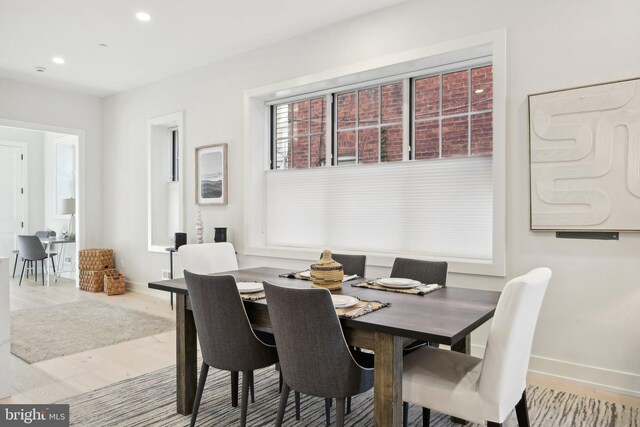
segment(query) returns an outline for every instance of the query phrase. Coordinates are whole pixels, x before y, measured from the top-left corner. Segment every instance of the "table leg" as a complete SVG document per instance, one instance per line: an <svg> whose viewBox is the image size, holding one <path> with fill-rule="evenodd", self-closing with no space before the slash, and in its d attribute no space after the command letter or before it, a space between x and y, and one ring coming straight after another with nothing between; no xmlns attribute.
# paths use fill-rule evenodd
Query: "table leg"
<svg viewBox="0 0 640 427"><path fill-rule="evenodd" d="M470 335L468 335L456 343L451 346L451 350L454 351L466 354L470 354ZM466 424L467 420L451 416L451 422L459 424Z"/></svg>
<svg viewBox="0 0 640 427"><path fill-rule="evenodd" d="M181 294L176 294L176 320L177 382L177 413L184 415L189 415L192 411L196 391L197 375L197 342L196 329L192 311L186 308L188 296Z"/></svg>
<svg viewBox="0 0 640 427"><path fill-rule="evenodd" d="M380 427L398 427L402 425L402 372L403 368L402 349L403 339L399 337L382 333L376 332L374 337L375 343L375 357L374 361L375 365L374 382L374 425Z"/></svg>

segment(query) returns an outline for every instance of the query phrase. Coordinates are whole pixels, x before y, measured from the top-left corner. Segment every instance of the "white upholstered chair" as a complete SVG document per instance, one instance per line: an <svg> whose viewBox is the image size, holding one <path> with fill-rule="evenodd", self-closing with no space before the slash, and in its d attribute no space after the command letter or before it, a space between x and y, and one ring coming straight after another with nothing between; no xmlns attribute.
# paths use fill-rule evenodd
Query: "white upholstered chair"
<svg viewBox="0 0 640 427"><path fill-rule="evenodd" d="M178 251L182 268L196 274L219 273L238 269L238 265L234 247L231 243L225 242L221 243L214 243L192 244L180 246Z"/></svg>
<svg viewBox="0 0 640 427"><path fill-rule="evenodd" d="M551 277L551 270L547 268L537 268L524 275L510 280L502 291L491 327L483 359L455 352L424 346L404 358L403 387L403 401L423 406L423 424L428 427L431 409L467 420L491 426L500 426L515 407L519 427L529 426L526 398L526 376L536 322L547 285Z"/></svg>

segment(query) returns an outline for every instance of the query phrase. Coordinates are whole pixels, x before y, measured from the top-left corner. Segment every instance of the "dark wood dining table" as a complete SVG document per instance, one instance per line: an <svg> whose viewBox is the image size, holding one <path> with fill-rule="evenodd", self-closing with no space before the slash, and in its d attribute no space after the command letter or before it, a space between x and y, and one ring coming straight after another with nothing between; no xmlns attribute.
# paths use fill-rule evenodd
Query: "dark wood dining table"
<svg viewBox="0 0 640 427"><path fill-rule="evenodd" d="M384 291L350 286L365 279L357 279L343 284L342 290L332 293L353 296L366 300L375 300L391 303L390 306L353 319L340 318L348 345L374 351L375 372L374 377L374 422L376 426L399 427L402 423L402 392L403 344L406 338L448 345L455 351L470 353L470 334L493 316L499 297L499 292L447 286L423 296ZM196 329L184 278L150 282L149 288L175 293L177 357L177 412L184 415L191 413L195 396L197 380L197 344ZM231 274L239 281L268 281L279 285L296 288L310 288L312 282L278 276L291 270L261 267L220 273L215 275ZM270 328L270 323L266 299L243 302L252 325L259 328Z"/></svg>

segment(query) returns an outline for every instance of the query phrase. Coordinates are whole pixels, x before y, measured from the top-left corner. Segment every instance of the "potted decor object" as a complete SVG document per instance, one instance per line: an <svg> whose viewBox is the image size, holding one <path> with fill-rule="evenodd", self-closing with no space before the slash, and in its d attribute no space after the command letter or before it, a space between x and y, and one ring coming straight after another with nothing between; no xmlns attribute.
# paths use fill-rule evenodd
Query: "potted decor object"
<svg viewBox="0 0 640 427"><path fill-rule="evenodd" d="M313 284L312 286L316 288L322 288L330 290L338 290L342 288L342 281L344 276L343 265L333 260L329 250L324 250L320 260L310 266L311 273L311 277Z"/></svg>

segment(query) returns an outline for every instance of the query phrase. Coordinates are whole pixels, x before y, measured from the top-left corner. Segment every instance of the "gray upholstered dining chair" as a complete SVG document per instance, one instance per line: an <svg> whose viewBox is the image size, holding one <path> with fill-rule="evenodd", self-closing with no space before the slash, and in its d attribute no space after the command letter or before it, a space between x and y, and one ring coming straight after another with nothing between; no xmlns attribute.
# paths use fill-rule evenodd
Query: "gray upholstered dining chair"
<svg viewBox="0 0 640 427"><path fill-rule="evenodd" d="M336 254L332 254L332 258L337 262L343 265L344 275L357 275L361 277L365 277L366 259L366 255L356 255Z"/></svg>
<svg viewBox="0 0 640 427"><path fill-rule="evenodd" d="M425 284L437 284L441 286L446 286L448 267L448 262L440 262L402 258L396 258L393 264L390 277L405 278L415 280ZM423 341L416 341L407 339L404 346L405 353L416 349L424 345L429 344Z"/></svg>
<svg viewBox="0 0 640 427"><path fill-rule="evenodd" d="M229 275L218 276L200 275L185 271L184 275L192 308L203 359L191 420L191 427L195 426L197 416L209 367L224 370L242 372L241 415L241 426L246 426L249 388L249 384L252 377L252 371L272 365L279 361L275 346L268 345L257 338L252 328L236 285L235 278Z"/></svg>
<svg viewBox="0 0 640 427"><path fill-rule="evenodd" d="M416 280L426 284L437 284L441 286L446 286L448 267L448 262L439 262L401 258L396 258L392 267L390 277L405 278Z"/></svg>
<svg viewBox="0 0 640 427"><path fill-rule="evenodd" d="M312 396L336 399L336 426L344 427L345 399L371 389L374 382L374 370L360 366L353 357L348 347L328 289L297 289L281 287L265 282L264 284L270 318L276 341L284 383L276 422L276 426L282 426L286 406L290 389Z"/></svg>
<svg viewBox="0 0 640 427"><path fill-rule="evenodd" d="M24 274L25 268L28 262L35 262L36 267L35 276L37 282L37 261L41 261L42 271L42 275L43 287L44 285L44 261L48 256L40 240L40 238L34 235L18 235L18 249L20 256L23 260L23 265L19 285L20 287Z"/></svg>

